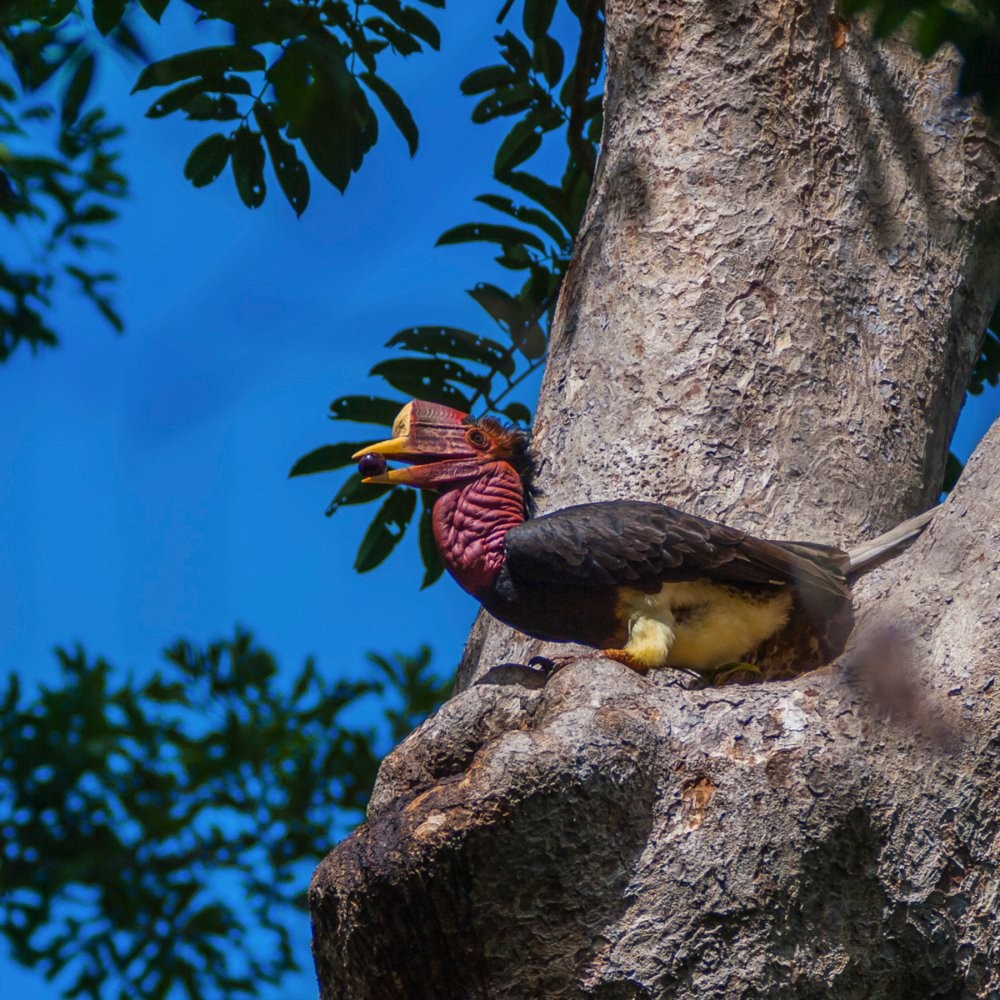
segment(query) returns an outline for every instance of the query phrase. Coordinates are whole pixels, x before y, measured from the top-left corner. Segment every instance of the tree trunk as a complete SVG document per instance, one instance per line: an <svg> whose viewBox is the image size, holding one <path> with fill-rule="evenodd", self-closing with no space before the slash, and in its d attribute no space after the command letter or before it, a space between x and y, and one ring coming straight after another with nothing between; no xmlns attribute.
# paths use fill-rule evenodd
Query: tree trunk
<svg viewBox="0 0 1000 1000"><path fill-rule="evenodd" d="M461 672L462 691L384 761L366 823L323 862L311 888L317 965L324 997L441 997L962 996L1000 996L998 727L992 674L1000 654L999 430L993 429L946 506L911 550L868 576L855 588L856 636L839 663L786 682L696 690L670 670L642 677L613 662L589 659L567 666L543 686L527 671L486 672L499 661L522 661L540 646L488 621L478 623ZM560 302L535 431L543 510L592 499L658 499L769 537L853 543L931 504L940 488L947 444L998 286L998 148L969 108L954 100L954 60L920 63L903 45L874 46L861 26L842 23L825 3L615 0L607 10L608 64L605 137L592 196Z"/></svg>

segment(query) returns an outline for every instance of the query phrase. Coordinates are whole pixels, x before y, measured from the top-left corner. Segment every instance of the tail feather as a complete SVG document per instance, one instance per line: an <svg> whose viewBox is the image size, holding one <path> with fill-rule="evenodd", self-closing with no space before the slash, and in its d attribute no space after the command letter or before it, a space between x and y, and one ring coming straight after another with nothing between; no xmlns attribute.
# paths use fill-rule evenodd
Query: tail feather
<svg viewBox="0 0 1000 1000"><path fill-rule="evenodd" d="M868 569L880 561L904 547L918 537L937 511L939 506L936 506L903 522L877 538L862 543L848 551L844 572L849 575L855 575Z"/></svg>

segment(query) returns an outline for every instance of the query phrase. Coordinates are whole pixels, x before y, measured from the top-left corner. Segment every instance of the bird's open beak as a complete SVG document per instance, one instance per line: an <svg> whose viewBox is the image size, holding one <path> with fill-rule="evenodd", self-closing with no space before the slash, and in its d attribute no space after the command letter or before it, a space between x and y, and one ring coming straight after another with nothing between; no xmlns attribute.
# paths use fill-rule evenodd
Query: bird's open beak
<svg viewBox="0 0 1000 1000"><path fill-rule="evenodd" d="M477 475L481 469L481 461L477 452L469 445L466 436L469 420L468 414L443 405L416 400L405 406L393 423L393 437L360 450L352 457L357 460L368 454L381 455L388 459L410 463L407 467L388 470L378 475L365 477L362 482L374 484L401 484L424 488L433 488Z"/></svg>

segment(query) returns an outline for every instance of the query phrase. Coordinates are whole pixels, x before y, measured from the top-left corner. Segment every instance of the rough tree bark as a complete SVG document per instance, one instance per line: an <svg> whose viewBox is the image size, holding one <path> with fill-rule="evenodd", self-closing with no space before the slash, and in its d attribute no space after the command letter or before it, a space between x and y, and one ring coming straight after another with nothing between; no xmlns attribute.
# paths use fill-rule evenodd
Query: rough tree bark
<svg viewBox="0 0 1000 1000"><path fill-rule="evenodd" d="M671 671L641 677L610 661L579 660L539 688L530 674L488 669L538 649L495 623L479 622L464 661L460 693L384 761L366 823L323 862L311 888L317 966L324 997L1000 996L1000 781L1000 717L994 676L1000 657L1000 429L994 428L941 513L917 544L855 587L858 628L839 662L785 682L695 690ZM606 131L592 198L558 311L534 437L546 510L589 499L660 499L764 535L851 543L931 504L940 486L947 443L999 280L1000 150L971 111L953 98L955 63L945 58L923 65L901 45L876 46L824 4L791 0L616 0L609 2Z"/></svg>

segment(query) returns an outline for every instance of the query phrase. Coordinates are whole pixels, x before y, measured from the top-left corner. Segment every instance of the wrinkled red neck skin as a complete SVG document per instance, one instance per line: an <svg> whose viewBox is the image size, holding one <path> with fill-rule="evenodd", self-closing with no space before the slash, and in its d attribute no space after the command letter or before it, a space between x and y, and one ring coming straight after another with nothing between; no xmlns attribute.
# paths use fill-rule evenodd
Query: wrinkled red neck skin
<svg viewBox="0 0 1000 1000"><path fill-rule="evenodd" d="M489 589L503 565L505 536L510 529L525 520L523 487L519 475L507 462L495 462L484 467L481 476L442 494L435 503L432 516L433 533L445 567L463 589L474 596Z"/></svg>

